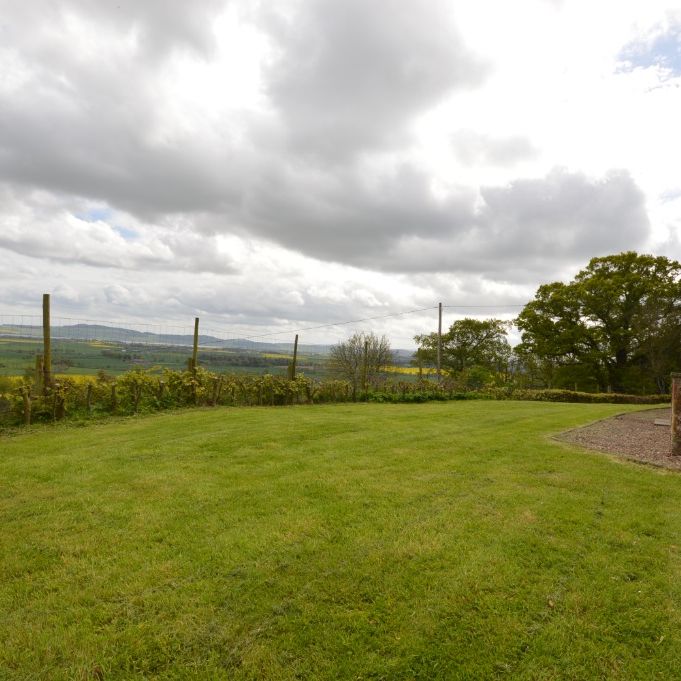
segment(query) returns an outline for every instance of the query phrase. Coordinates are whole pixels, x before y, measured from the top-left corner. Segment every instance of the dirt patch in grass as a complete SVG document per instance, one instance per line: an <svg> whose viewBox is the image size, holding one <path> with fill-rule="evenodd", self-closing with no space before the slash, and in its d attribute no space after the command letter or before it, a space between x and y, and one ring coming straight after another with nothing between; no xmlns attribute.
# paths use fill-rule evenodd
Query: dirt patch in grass
<svg viewBox="0 0 681 681"><path fill-rule="evenodd" d="M655 419L671 419L671 408L663 409L651 409L623 414L600 421L590 425L572 430L557 436L559 440L580 445L586 448L618 455L625 458L681 471L681 457L672 457L670 426L655 425Z"/></svg>

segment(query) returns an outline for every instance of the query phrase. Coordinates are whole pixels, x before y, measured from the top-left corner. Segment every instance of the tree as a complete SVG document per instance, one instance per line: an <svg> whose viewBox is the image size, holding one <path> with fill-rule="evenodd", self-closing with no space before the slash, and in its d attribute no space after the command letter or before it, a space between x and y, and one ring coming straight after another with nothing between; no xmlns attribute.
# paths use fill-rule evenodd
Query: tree
<svg viewBox="0 0 681 681"><path fill-rule="evenodd" d="M354 401L357 396L358 389L366 390L367 386L375 379L381 369L393 361L392 353L388 339L384 336L379 337L372 333L356 333L346 341L339 343L331 348L328 363L329 371L334 375L351 383Z"/></svg>
<svg viewBox="0 0 681 681"><path fill-rule="evenodd" d="M649 389L655 386L662 387L667 373L679 367L678 349L681 343L681 264L662 256L640 255L634 252L626 252L621 254L595 258L568 283L556 282L540 286L533 301L527 304L516 321L522 333L521 350L545 360L551 360L560 365L586 370L601 390L609 386L616 391Z"/></svg>
<svg viewBox="0 0 681 681"><path fill-rule="evenodd" d="M552 387L555 371L555 366L552 360L543 360L537 357L532 353L518 345L513 348L511 360L511 371L513 375L513 381L515 386L520 388L535 387Z"/></svg>
<svg viewBox="0 0 681 681"><path fill-rule="evenodd" d="M441 367L447 371L458 373L476 367L482 367L491 372L505 371L512 350L506 337L508 323L498 319L481 320L466 318L454 322L446 333L442 334L441 343ZM437 356L437 333L414 336L419 346L418 353L423 358L435 364Z"/></svg>

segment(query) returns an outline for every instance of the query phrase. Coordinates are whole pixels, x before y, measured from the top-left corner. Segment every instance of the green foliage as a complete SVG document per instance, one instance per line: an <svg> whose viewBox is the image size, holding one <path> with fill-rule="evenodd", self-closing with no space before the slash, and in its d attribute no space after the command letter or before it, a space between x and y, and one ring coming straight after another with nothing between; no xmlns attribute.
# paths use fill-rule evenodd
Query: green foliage
<svg viewBox="0 0 681 681"><path fill-rule="evenodd" d="M148 371L140 369L134 369L118 377L116 383L119 409L124 413L138 413L142 411L150 411L158 406L158 393L159 379Z"/></svg>
<svg viewBox="0 0 681 681"><path fill-rule="evenodd" d="M436 390L412 390L414 391L396 392L385 392L381 391L368 393L368 401L382 403L403 403L407 404L416 403L422 403L434 401L462 400L473 399L481 399L481 393L471 392L447 392Z"/></svg>
<svg viewBox="0 0 681 681"><path fill-rule="evenodd" d="M518 317L517 323L522 332L522 343L517 350L520 357L536 357L539 362L549 363L552 367L566 367L575 369L574 380L594 384L604 390L609 386L618 391L667 392L669 373L681 367L678 349L681 345L681 264L666 258L628 252L594 259L567 284L556 282L541 286L535 296ZM569 384L573 378L568 371L563 373L563 380Z"/></svg>
<svg viewBox="0 0 681 681"><path fill-rule="evenodd" d="M441 338L441 368L453 375L469 372L471 388L478 388L490 381L493 373L506 371L511 353L511 348L506 336L509 324L499 319L480 320L471 318L465 318L454 322ZM414 340L418 343L417 360L436 365L438 338L437 333L416 335Z"/></svg>
<svg viewBox="0 0 681 681"><path fill-rule="evenodd" d="M672 396L659 394L651 395L638 395L614 393L594 393L555 389L492 388L480 391L480 395L499 400L509 400L532 401L578 403L607 404L624 404L641 405L666 404L670 402Z"/></svg>
<svg viewBox="0 0 681 681"><path fill-rule="evenodd" d="M336 380L332 379L315 384L313 389L314 401L320 403L346 402L352 400L353 391L351 382L343 380Z"/></svg>
<svg viewBox="0 0 681 681"><path fill-rule="evenodd" d="M318 403L341 403L353 400L353 385L347 380L314 381L300 373L295 380L273 375L216 374L198 367L195 372L187 371L136 369L114 378L102 372L96 377L60 378L46 394L37 393L30 383L20 377L3 381L0 397L0 426L15 426L23 423L24 409L22 390L26 387L30 389L32 423L42 423L63 420L84 420L111 415L128 415L149 413L162 410L195 406L277 406ZM424 378L414 381L386 379L376 380L364 397L370 402L403 403L472 399L485 399L640 404L660 403L670 399L667 395L638 396L613 393L586 393L567 390L542 390L504 387L495 387L492 375L486 368L474 367L438 382Z"/></svg>

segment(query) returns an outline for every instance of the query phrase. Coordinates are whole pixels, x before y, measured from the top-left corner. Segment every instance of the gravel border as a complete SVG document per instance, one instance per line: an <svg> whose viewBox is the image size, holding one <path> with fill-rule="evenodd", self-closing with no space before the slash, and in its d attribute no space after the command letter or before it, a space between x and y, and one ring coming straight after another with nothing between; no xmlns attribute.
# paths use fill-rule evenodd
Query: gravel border
<svg viewBox="0 0 681 681"><path fill-rule="evenodd" d="M588 449L609 453L631 460L675 470L681 471L681 457L671 457L671 439L670 426L654 425L655 419L671 419L671 408L657 408L623 414L608 418L589 425L568 431L555 437L557 440L579 445Z"/></svg>

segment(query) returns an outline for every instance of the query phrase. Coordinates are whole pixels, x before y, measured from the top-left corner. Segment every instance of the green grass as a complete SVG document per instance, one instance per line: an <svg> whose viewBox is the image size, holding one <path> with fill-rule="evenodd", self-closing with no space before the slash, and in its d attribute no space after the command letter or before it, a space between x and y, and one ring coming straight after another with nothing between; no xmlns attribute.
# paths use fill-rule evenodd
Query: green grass
<svg viewBox="0 0 681 681"><path fill-rule="evenodd" d="M622 406L501 402L461 402L418 405L350 405L317 407L195 410L79 427L50 427L0 440L0 679L462 679L677 679L681 636L681 476L553 443L548 434L628 409Z"/></svg>

